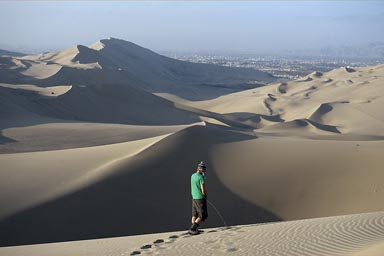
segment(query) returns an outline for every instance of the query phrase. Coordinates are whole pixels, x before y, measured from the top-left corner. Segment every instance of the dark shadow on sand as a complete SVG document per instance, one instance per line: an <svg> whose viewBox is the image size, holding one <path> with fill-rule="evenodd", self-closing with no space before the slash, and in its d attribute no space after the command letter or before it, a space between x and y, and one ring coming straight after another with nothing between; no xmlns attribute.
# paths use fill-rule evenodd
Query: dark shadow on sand
<svg viewBox="0 0 384 256"><path fill-rule="evenodd" d="M18 142L18 141L7 137L3 135L1 129L0 132L0 145L2 145L10 143Z"/></svg>
<svg viewBox="0 0 384 256"><path fill-rule="evenodd" d="M181 230L189 229L191 212L190 175L195 171L196 165L200 160L205 160L208 165L207 184L210 199L220 211L228 225L244 224L277 221L281 219L270 212L249 202L234 194L221 183L216 175L209 158L209 152L212 146L216 144L244 140L255 139L254 136L245 135L230 129L210 125L206 127L197 126L189 128L170 136L134 157L119 163L114 174L96 183L77 191L52 201L21 212L5 219L0 222L0 246L8 246L112 237ZM222 222L212 208L209 208L209 218L202 226L203 228L223 226Z"/></svg>

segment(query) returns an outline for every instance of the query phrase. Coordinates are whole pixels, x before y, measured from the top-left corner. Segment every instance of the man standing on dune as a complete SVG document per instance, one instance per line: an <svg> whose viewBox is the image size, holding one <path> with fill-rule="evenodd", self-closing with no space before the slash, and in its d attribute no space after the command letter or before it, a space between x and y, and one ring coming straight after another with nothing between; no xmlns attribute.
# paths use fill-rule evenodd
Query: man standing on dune
<svg viewBox="0 0 384 256"><path fill-rule="evenodd" d="M190 228L190 234L198 234L198 227L200 223L204 221L208 217L207 206L207 193L205 185L205 176L206 168L205 164L202 160L198 165L196 172L191 176L191 184L192 206L192 225Z"/></svg>

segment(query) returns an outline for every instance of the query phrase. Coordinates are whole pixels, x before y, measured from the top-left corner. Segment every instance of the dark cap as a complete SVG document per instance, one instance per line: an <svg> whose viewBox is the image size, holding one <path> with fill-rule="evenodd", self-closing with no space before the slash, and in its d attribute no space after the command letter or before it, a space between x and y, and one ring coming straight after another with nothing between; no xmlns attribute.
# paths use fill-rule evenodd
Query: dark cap
<svg viewBox="0 0 384 256"><path fill-rule="evenodd" d="M198 165L198 170L202 170L204 173L206 170L206 166L204 162L202 160Z"/></svg>

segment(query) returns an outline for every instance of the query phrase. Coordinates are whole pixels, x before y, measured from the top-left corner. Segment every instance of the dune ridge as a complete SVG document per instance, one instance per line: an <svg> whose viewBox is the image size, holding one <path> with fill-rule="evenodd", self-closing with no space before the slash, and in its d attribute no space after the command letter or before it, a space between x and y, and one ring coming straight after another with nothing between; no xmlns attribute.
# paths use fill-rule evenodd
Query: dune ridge
<svg viewBox="0 0 384 256"><path fill-rule="evenodd" d="M124 142L134 141L158 136L170 133L173 133L193 125L203 125L202 122L184 125L172 125L156 126L115 124L99 123L77 122L64 122L58 119L50 119L36 118L37 124L31 124L27 126L7 128L2 130L2 135L12 143L4 143L0 145L0 153L14 153L44 151L99 146Z"/></svg>
<svg viewBox="0 0 384 256"><path fill-rule="evenodd" d="M383 212L362 214L292 221L261 225L247 225L233 226L229 228L222 228L206 229L204 233L197 236L187 237L181 232L174 232L145 235L71 242L45 244L0 248L0 254L9 256L16 255L37 255L42 256L55 254L63 256L70 255L117 255L126 254L135 255L139 254L148 255L225 255L232 254L241 255L300 256L304 255L319 256L323 255L332 256L340 255L347 256L363 255L368 256L380 256L384 243L383 237L384 231L384 217Z"/></svg>

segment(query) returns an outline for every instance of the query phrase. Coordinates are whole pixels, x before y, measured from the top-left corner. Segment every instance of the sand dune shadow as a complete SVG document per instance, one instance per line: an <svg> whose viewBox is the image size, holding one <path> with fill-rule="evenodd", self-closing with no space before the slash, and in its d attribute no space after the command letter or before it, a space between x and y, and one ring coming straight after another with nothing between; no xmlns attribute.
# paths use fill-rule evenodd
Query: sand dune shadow
<svg viewBox="0 0 384 256"><path fill-rule="evenodd" d="M220 143L243 140L254 139L254 137L227 129L213 126L202 127L194 126L170 136L132 158L123 161L115 167L114 174L95 184L52 201L21 212L1 221L0 226L0 236L1 246L89 239L171 231L188 229L190 222L190 176L194 171L197 163L201 160L205 160L208 166L207 181L209 192L209 200L213 202L224 217L228 225L275 221L280 220L274 214L245 200L234 194L222 184L216 175L209 158L209 151L211 147ZM209 217L202 227L214 227L223 225L221 219L209 207Z"/></svg>

